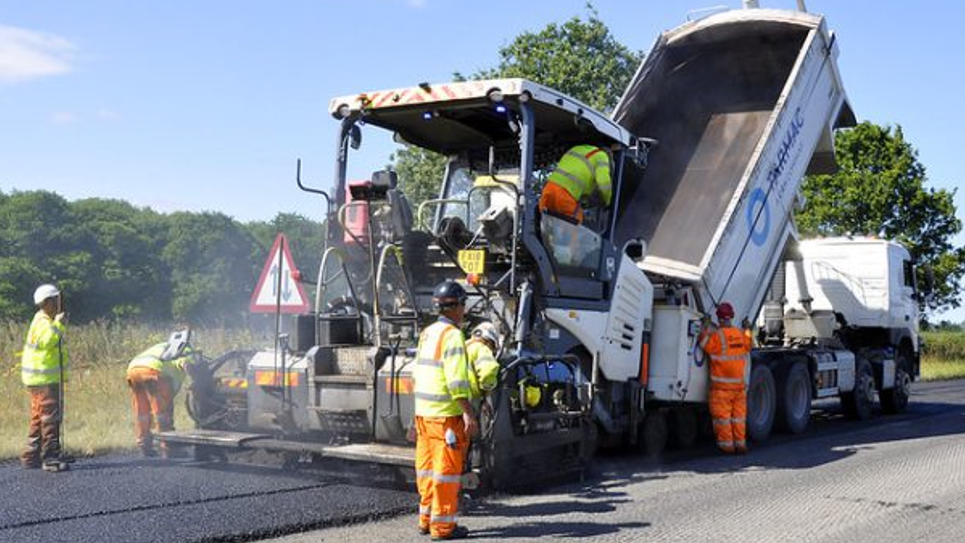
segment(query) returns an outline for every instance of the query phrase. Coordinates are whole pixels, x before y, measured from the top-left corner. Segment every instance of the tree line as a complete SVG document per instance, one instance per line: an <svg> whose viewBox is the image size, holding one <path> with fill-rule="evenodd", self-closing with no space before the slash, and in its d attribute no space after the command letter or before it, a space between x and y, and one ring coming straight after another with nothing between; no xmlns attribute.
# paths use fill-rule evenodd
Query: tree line
<svg viewBox="0 0 965 543"><path fill-rule="evenodd" d="M296 214L280 213L271 221L240 222L219 212L179 212L166 214L118 200L95 198L70 201L50 191L0 192L0 319L27 319L33 313L32 294L38 284L54 282L64 291L65 307L74 323L105 319L156 322L182 321L198 325L232 325L247 319L249 298L277 232L287 234L297 266L311 276L320 256L323 232L321 223Z"/></svg>

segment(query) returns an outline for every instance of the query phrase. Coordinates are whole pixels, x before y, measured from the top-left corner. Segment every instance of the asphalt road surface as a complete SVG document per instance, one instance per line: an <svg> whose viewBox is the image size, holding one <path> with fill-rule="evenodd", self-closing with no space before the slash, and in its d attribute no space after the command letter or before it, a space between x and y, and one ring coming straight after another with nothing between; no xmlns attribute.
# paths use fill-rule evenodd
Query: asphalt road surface
<svg viewBox="0 0 965 543"><path fill-rule="evenodd" d="M833 411L817 415L811 429L801 436L776 435L745 457L719 457L708 442L691 451L670 453L658 461L627 455L606 455L598 460L585 482L553 487L537 495L491 497L471 503L462 520L477 541L583 538L595 541L848 541L962 541L965 533L965 381L916 385L908 412L900 416L879 416L865 423L846 421ZM227 542L256 541L285 534L276 543L427 541L415 531L415 497L411 491L378 488L328 475L246 466L167 462L117 456L78 462L70 473L56 474L22 470L9 463L0 468L0 542Z"/></svg>

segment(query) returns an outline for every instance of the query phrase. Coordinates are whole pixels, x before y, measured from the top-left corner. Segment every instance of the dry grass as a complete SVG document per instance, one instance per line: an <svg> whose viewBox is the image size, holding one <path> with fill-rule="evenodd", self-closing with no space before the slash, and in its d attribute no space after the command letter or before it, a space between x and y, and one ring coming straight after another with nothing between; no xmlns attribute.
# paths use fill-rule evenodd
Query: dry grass
<svg viewBox="0 0 965 543"><path fill-rule="evenodd" d="M169 330L157 327L92 324L68 329L68 344L70 359L66 389L64 439L69 452L78 457L134 447L133 417L125 374L127 362L145 348L167 337ZM0 459L15 457L25 443L30 402L20 382L19 360L26 324L0 324ZM255 338L247 331L215 329L196 332L193 343L204 352L215 355L234 348L244 348L255 344ZM184 408L183 393L176 398L175 423L177 428L190 428L192 424Z"/></svg>
<svg viewBox="0 0 965 543"><path fill-rule="evenodd" d="M960 359L956 360L948 360L942 359L932 356L924 356L921 362L921 378L925 381L936 381L965 378L965 360Z"/></svg>

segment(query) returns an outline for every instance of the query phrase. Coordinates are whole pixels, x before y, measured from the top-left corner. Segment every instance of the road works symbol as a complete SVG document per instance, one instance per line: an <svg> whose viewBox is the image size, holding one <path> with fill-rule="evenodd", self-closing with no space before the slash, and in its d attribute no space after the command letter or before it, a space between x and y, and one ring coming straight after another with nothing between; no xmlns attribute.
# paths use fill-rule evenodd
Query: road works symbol
<svg viewBox="0 0 965 543"><path fill-rule="evenodd" d="M260 278L251 298L250 308L251 312L273 313L277 310L283 313L304 313L308 311L309 306L305 292L301 284L294 278L298 276L286 237L282 234L278 234L264 266Z"/></svg>

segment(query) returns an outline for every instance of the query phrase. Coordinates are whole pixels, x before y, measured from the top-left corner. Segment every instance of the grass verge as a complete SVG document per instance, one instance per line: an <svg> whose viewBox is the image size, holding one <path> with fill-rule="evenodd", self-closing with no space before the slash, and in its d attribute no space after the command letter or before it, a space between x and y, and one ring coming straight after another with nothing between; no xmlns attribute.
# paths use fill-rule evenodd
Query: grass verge
<svg viewBox="0 0 965 543"><path fill-rule="evenodd" d="M921 361L921 378L925 381L935 381L965 378L965 359L949 360L931 356L924 356Z"/></svg>

